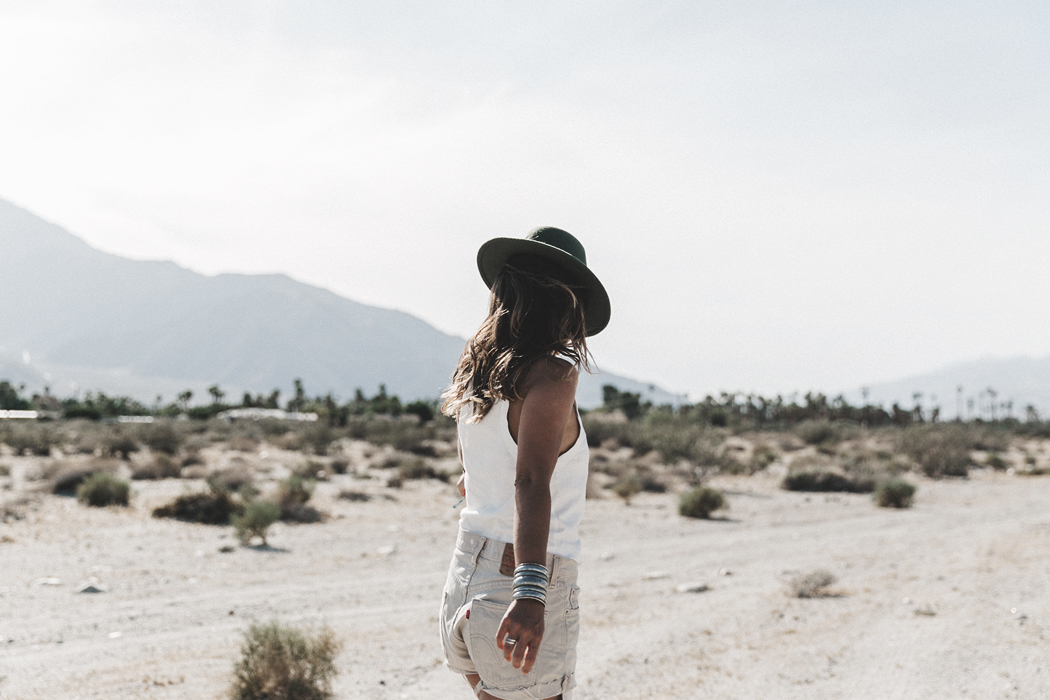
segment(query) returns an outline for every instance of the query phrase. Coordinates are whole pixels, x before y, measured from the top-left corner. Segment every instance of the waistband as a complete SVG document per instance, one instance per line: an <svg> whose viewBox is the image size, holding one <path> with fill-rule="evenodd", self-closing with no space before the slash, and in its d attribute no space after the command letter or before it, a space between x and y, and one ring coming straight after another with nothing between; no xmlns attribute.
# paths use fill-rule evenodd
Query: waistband
<svg viewBox="0 0 1050 700"><path fill-rule="evenodd" d="M480 535L460 528L457 537L457 548L478 558L493 561L498 563L502 562L507 543ZM574 581L577 571L577 563L573 560L547 552L546 558L546 566L549 572L549 579L552 585L558 584L562 578L567 576Z"/></svg>

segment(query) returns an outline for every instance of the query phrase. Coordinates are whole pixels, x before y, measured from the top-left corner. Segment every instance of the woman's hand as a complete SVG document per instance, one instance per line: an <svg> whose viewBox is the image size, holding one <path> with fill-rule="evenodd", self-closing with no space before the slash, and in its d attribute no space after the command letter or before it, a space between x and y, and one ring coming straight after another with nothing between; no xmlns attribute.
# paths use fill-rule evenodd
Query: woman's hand
<svg viewBox="0 0 1050 700"><path fill-rule="evenodd" d="M537 600L521 599L512 602L504 616L497 631L497 645L503 652L504 658L516 668L520 668L523 674L529 673L536 661L540 647L545 627L544 616L545 606ZM513 644L508 640L514 640Z"/></svg>

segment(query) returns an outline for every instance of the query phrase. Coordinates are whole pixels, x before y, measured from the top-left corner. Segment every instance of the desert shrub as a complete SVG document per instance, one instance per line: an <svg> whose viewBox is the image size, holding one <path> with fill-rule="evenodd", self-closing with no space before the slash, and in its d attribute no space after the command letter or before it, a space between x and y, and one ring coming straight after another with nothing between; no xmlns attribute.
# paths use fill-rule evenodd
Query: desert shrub
<svg viewBox="0 0 1050 700"><path fill-rule="evenodd" d="M189 522L212 525L225 525L229 523L232 516L240 512L241 506L235 502L228 492L210 490L206 492L183 494L167 505L156 508L151 515L155 518L169 518Z"/></svg>
<svg viewBox="0 0 1050 700"><path fill-rule="evenodd" d="M836 577L825 569L819 569L809 573L796 575L789 584L792 597L800 598L813 598L828 596L827 588L836 582Z"/></svg>
<svg viewBox="0 0 1050 700"><path fill-rule="evenodd" d="M616 495L623 499L626 505L630 505L630 499L642 491L642 482L639 476L635 474L630 474L610 486L610 487Z"/></svg>
<svg viewBox="0 0 1050 700"><path fill-rule="evenodd" d="M840 441L841 437L840 427L828 421L807 420L800 423L794 429L795 434L805 442L811 445L818 445L826 443L836 443Z"/></svg>
<svg viewBox="0 0 1050 700"><path fill-rule="evenodd" d="M179 478L181 475L181 466L167 454L160 453L150 462L146 464L137 466L133 469L131 477L134 480L156 480L172 478Z"/></svg>
<svg viewBox="0 0 1050 700"><path fill-rule="evenodd" d="M632 442L630 435L632 429L630 424L624 421L615 421L602 414L593 414L589 413L583 416L582 420L589 447L597 447L613 439L619 446L631 446Z"/></svg>
<svg viewBox="0 0 1050 700"><path fill-rule="evenodd" d="M76 488L77 500L89 506L98 507L103 507L112 505L127 506L129 501L130 487L128 482L119 479L108 473L102 472L91 475Z"/></svg>
<svg viewBox="0 0 1050 700"><path fill-rule="evenodd" d="M991 452L986 456L985 463L986 465L995 470L1005 470L1009 466L1006 460L1001 457L997 452Z"/></svg>
<svg viewBox="0 0 1050 700"><path fill-rule="evenodd" d="M0 477L7 477L11 475L11 467L6 464L0 464Z"/></svg>
<svg viewBox="0 0 1050 700"><path fill-rule="evenodd" d="M393 476L388 478L386 482L386 486L390 488L400 489L403 485L403 479L398 476Z"/></svg>
<svg viewBox="0 0 1050 700"><path fill-rule="evenodd" d="M27 454L38 456L50 456L52 447L60 445L61 440L57 433L49 429L36 426L25 426L18 429L12 429L4 434L3 440L12 450L16 456Z"/></svg>
<svg viewBox="0 0 1050 700"><path fill-rule="evenodd" d="M332 442L338 438L334 431L328 424L318 424L302 430L297 437L297 448L303 452L311 452L319 456L326 455Z"/></svg>
<svg viewBox="0 0 1050 700"><path fill-rule="evenodd" d="M647 473L641 473L639 476L641 483L641 491L649 493L664 493L667 491L667 487L666 483L654 475Z"/></svg>
<svg viewBox="0 0 1050 700"><path fill-rule="evenodd" d="M403 480L411 480L434 479L444 481L448 481L448 475L443 472L438 471L423 459L418 457L401 463L398 468L398 476Z"/></svg>
<svg viewBox="0 0 1050 700"><path fill-rule="evenodd" d="M214 492L224 491L229 492L241 492L247 488L251 488L253 484L253 478L250 470L243 466L234 466L215 471L207 477L207 483L210 489Z"/></svg>
<svg viewBox="0 0 1050 700"><path fill-rule="evenodd" d="M320 521L323 517L319 511L307 504L311 497L315 486L315 482L293 475L278 484L275 500L281 514L281 519L290 522L310 523Z"/></svg>
<svg viewBox="0 0 1050 700"><path fill-rule="evenodd" d="M919 426L907 429L902 434L900 440L901 446L906 453L918 462L923 473L931 477L956 476L967 476L970 462L970 441L964 429L954 427L932 428Z"/></svg>
<svg viewBox="0 0 1050 700"><path fill-rule="evenodd" d="M255 537L261 538L263 546L267 546L267 535L269 527L281 519L281 510L273 503L266 501L254 501L247 504L240 514L233 514L231 520L236 532L239 541L246 546Z"/></svg>
<svg viewBox="0 0 1050 700"><path fill-rule="evenodd" d="M917 489L914 485L902 479L892 478L881 482L876 489L874 495L876 504L881 507L907 508L912 505L914 495Z"/></svg>
<svg viewBox="0 0 1050 700"><path fill-rule="evenodd" d="M818 492L871 493L875 488L875 481L868 476L846 475L828 471L797 471L787 474L782 483L782 488L793 491Z"/></svg>
<svg viewBox="0 0 1050 700"><path fill-rule="evenodd" d="M348 460L344 459L336 459L331 462L330 467L333 473L340 475L346 474L348 472L350 464Z"/></svg>
<svg viewBox="0 0 1050 700"><path fill-rule="evenodd" d="M84 465L70 466L56 465L48 470L56 469L52 480L51 489L52 493L64 495L75 494L80 486L92 476L103 473L111 473L113 469L112 465L99 461Z"/></svg>
<svg viewBox="0 0 1050 700"><path fill-rule="evenodd" d="M367 493L351 490L343 490L337 495L341 499L353 502L368 502L371 498Z"/></svg>
<svg viewBox="0 0 1050 700"><path fill-rule="evenodd" d="M228 445L231 450L242 452L253 452L259 447L259 442L255 439L247 435L234 435L228 440Z"/></svg>
<svg viewBox="0 0 1050 700"><path fill-rule="evenodd" d="M140 450L140 443L131 435L119 430L112 433L104 439L101 446L104 454L117 457L123 460L128 460L131 454Z"/></svg>
<svg viewBox="0 0 1050 700"><path fill-rule="evenodd" d="M679 501L679 513L683 516L692 518L707 519L713 512L728 507L723 494L718 490L708 487L699 486L681 494Z"/></svg>
<svg viewBox="0 0 1050 700"><path fill-rule="evenodd" d="M235 666L233 683L229 693L230 700L328 700L333 697L331 683L337 672L335 660L341 646L331 631L326 628L312 635L276 622L264 624L254 622L247 631L241 649L241 657Z"/></svg>
<svg viewBox="0 0 1050 700"><path fill-rule="evenodd" d="M178 453L185 438L171 423L165 421L144 426L140 433L141 440L153 451L172 456Z"/></svg>
<svg viewBox="0 0 1050 700"><path fill-rule="evenodd" d="M1010 435L1006 430L986 425L972 424L967 427L966 438L971 449L993 452L1004 452L1010 447Z"/></svg>
<svg viewBox="0 0 1050 700"><path fill-rule="evenodd" d="M307 480L311 480L323 481L328 479L328 469L324 463L311 460L294 468L292 471L293 474Z"/></svg>

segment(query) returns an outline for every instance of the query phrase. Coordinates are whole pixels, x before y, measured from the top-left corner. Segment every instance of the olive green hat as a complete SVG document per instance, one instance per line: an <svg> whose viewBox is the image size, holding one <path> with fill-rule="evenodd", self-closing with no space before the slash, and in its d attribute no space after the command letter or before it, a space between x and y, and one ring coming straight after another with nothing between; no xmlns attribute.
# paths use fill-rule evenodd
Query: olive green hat
<svg viewBox="0 0 1050 700"><path fill-rule="evenodd" d="M478 252L477 263L483 280L490 289L497 276L510 257L517 254L528 254L549 259L560 269L571 275L574 281L582 288L580 296L584 309L587 336L592 336L603 330L609 322L611 310L608 294L596 275L587 267L586 254L583 246L574 236L563 230L551 227L542 227L531 232L524 239L510 238L495 238L485 243Z"/></svg>

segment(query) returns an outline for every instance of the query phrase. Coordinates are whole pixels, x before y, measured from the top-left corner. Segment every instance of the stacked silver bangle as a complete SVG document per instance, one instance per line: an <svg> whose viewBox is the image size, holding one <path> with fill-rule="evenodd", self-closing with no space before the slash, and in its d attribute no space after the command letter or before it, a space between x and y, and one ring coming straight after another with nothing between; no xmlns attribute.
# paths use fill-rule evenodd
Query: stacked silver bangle
<svg viewBox="0 0 1050 700"><path fill-rule="evenodd" d="M549 571L545 566L531 563L524 563L517 566L514 572L512 588L512 596L513 600L526 599L536 600L544 604L546 600L546 591L549 581Z"/></svg>

